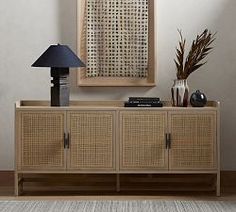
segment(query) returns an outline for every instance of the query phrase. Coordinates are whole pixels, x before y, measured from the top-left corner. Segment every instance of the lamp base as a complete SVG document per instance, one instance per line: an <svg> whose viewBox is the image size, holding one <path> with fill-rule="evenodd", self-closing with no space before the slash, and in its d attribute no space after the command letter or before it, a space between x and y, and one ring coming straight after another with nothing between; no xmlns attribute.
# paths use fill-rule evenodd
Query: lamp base
<svg viewBox="0 0 236 212"><path fill-rule="evenodd" d="M69 106L69 97L70 93L69 84L69 68L51 68L51 77L54 79L50 81L53 83L51 84L53 84L51 88L51 106Z"/></svg>

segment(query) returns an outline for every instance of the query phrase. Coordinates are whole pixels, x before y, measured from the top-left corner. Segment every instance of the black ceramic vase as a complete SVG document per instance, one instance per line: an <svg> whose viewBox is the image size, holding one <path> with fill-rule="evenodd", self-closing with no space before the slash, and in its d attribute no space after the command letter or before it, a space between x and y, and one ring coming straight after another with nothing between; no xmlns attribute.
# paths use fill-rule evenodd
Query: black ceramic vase
<svg viewBox="0 0 236 212"><path fill-rule="evenodd" d="M204 107L206 105L207 101L207 99L204 93L202 93L198 90L192 94L190 98L190 102L193 107Z"/></svg>

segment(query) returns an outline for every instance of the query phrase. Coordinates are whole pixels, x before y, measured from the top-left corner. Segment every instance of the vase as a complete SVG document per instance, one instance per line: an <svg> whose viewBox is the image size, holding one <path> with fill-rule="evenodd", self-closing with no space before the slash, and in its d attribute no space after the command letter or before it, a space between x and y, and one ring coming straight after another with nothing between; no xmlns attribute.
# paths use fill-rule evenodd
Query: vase
<svg viewBox="0 0 236 212"><path fill-rule="evenodd" d="M190 98L190 104L194 107L204 107L207 103L207 98L203 92L202 94L202 92L198 90L192 94Z"/></svg>
<svg viewBox="0 0 236 212"><path fill-rule="evenodd" d="M174 84L171 89L172 97L172 105L176 107L187 107L188 105L189 88L186 79L182 79L184 80L174 80Z"/></svg>

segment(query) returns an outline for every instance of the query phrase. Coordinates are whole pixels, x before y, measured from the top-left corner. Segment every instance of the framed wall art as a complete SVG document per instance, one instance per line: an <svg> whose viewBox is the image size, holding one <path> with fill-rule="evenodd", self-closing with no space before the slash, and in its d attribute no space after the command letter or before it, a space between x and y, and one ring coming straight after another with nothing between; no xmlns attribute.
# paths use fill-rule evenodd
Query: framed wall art
<svg viewBox="0 0 236 212"><path fill-rule="evenodd" d="M77 4L78 6L78 22L77 44L78 54L86 64L86 68L78 69L78 86L155 86L155 73L156 69L155 60L155 18L154 14L155 6L155 0L78 0Z"/></svg>

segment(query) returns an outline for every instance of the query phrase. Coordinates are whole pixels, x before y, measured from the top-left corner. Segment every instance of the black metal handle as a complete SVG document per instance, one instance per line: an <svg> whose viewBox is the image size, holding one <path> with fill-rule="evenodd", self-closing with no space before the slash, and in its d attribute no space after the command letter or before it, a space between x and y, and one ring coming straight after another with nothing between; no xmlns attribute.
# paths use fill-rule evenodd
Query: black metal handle
<svg viewBox="0 0 236 212"><path fill-rule="evenodd" d="M69 149L69 133L64 133L64 149Z"/></svg>
<svg viewBox="0 0 236 212"><path fill-rule="evenodd" d="M165 138L166 136L166 149L171 149L171 134L170 133L166 133Z"/></svg>
<svg viewBox="0 0 236 212"><path fill-rule="evenodd" d="M168 133L165 134L166 144L166 149L170 148L169 147L168 134Z"/></svg>
<svg viewBox="0 0 236 212"><path fill-rule="evenodd" d="M68 148L67 147L67 136L65 132L64 134L64 149Z"/></svg>

